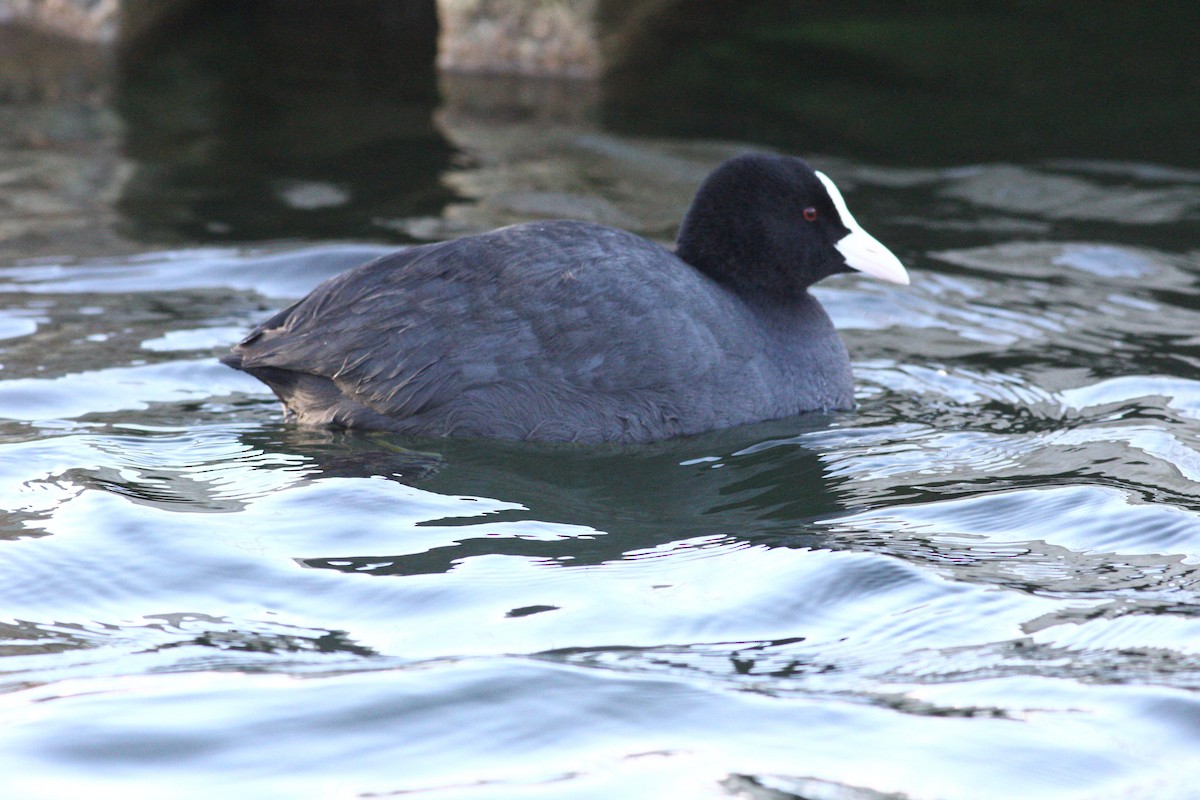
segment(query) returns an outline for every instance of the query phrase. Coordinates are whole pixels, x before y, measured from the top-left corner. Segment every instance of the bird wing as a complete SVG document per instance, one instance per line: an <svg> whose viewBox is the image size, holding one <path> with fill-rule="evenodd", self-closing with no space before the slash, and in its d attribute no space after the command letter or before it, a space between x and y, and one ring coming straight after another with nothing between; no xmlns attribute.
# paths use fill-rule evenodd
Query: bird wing
<svg viewBox="0 0 1200 800"><path fill-rule="evenodd" d="M723 356L715 327L693 309L675 307L668 296L678 282L698 279L662 248L623 232L577 223L550 223L504 229L489 234L405 249L328 280L303 300L261 324L235 349L244 370L278 370L320 376L333 382L342 394L390 419L413 417L467 406L474 397L481 405L505 395L508 406L527 404L526 427L565 404L603 414L606 397L614 410L640 406L647 418L672 414L669 388L698 380Z"/></svg>

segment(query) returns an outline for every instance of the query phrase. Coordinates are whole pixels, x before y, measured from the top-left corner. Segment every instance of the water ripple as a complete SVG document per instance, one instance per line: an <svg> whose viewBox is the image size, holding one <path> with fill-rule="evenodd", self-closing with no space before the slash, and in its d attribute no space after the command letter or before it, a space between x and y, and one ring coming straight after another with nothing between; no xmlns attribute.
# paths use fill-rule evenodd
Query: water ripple
<svg viewBox="0 0 1200 800"><path fill-rule="evenodd" d="M1200 580L1195 554L1200 553L1200 512L1165 505L1139 502L1127 492L1101 486L1066 486L998 491L847 515L825 523L844 541L856 547L868 546L947 569L960 580L994 582L1023 590L1062 596L1086 597L1092 593L1120 594L1137 589L1146 600L1189 596Z"/></svg>
<svg viewBox="0 0 1200 800"><path fill-rule="evenodd" d="M253 320L378 248L337 245L286 252L182 251L107 262L50 261L0 269L4 379L0 384L0 663L0 766L7 791L32 798L92 793L208 795L420 794L435 797L613 796L927 798L1191 796L1198 764L1200 597L1200 256L1187 229L1197 209L1195 177L1116 163L887 170L828 159L858 212L911 265L915 284L904 290L843 275L817 289L854 356L860 408L641 447L575 448L306 431L281 423L269 393L212 358ZM657 198L680 195L712 153L606 137L563 141L563 152L585 153L605 200L656 233L678 214ZM456 172L466 224L521 210L508 200L579 195L596 187L534 185L541 172L527 160L489 206L502 170L490 163ZM675 177L651 198L640 189L648 170Z"/></svg>

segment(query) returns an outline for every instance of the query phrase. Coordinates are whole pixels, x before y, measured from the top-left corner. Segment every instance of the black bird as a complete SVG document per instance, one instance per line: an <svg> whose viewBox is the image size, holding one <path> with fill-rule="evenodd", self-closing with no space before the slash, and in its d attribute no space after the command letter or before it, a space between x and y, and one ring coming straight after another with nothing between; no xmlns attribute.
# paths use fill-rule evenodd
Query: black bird
<svg viewBox="0 0 1200 800"><path fill-rule="evenodd" d="M897 258L855 222L834 182L799 158L751 153L724 162L702 183L683 221L674 252L628 232L578 221L534 222L396 252L327 280L301 301L261 324L221 360L264 381L284 404L285 418L304 425L372 429L425 435L549 441L645 442L814 411L853 408L853 385L848 355L829 318L808 287L827 276L852 270L906 285L910 278Z"/></svg>

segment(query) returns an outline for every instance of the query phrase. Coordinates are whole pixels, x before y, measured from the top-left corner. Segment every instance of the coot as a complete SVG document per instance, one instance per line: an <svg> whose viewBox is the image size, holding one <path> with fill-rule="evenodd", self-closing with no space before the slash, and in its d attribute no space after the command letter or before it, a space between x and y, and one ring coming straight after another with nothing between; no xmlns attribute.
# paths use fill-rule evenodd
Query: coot
<svg viewBox="0 0 1200 800"><path fill-rule="evenodd" d="M258 326L221 360L264 381L283 402L286 418L304 425L384 430L422 435L579 442L645 442L819 410L849 409L854 403L848 354L825 311L807 289L822 278L851 269L904 285L910 280L899 260L855 222L834 182L799 158L751 153L724 162L702 183L682 223L675 252L622 230L576 221L533 222L444 242L403 249L327 280L304 299Z"/></svg>

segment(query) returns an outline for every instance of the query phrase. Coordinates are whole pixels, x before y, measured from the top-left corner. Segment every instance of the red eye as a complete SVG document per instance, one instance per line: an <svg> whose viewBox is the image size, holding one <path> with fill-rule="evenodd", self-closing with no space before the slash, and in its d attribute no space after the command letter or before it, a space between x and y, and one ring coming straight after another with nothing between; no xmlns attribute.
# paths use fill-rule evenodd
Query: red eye
<svg viewBox="0 0 1200 800"><path fill-rule="evenodd" d="M815 221L818 215L817 210L813 207L808 207L803 210L803 215L804 219L810 222Z"/></svg>

